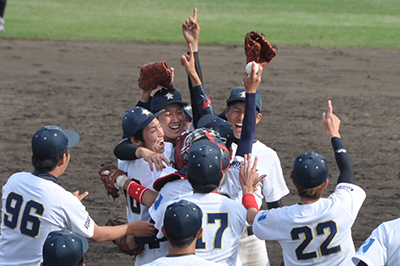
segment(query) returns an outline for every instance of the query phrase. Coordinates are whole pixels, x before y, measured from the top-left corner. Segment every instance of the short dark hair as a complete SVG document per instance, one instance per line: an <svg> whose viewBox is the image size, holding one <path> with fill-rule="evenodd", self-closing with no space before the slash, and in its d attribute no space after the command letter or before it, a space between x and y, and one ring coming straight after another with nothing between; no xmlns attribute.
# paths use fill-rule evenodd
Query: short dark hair
<svg viewBox="0 0 400 266"><path fill-rule="evenodd" d="M169 242L171 245L172 246L176 248L183 248L188 246L194 241L197 239L197 231L194 235L181 239L171 238L173 237L168 237L168 233L167 232L167 237Z"/></svg>
<svg viewBox="0 0 400 266"><path fill-rule="evenodd" d="M143 128L139 130L133 135L133 136L136 141L140 141L144 143L145 143L144 137L143 136L143 132L144 128Z"/></svg>
<svg viewBox="0 0 400 266"><path fill-rule="evenodd" d="M68 149L56 157L55 157L48 159L43 159L39 158L34 155L32 155L32 159L31 162L35 169L46 172L49 172L55 169L55 168L60 161L63 155L66 154L68 155L69 153L69 149Z"/></svg>
<svg viewBox="0 0 400 266"><path fill-rule="evenodd" d="M222 178L222 172L220 178L213 183L208 184L204 185L205 184L200 184L196 182L191 178L190 179L190 174L188 171L187 176L188 174L188 178L187 178L189 182L195 191L201 193L209 193L218 188Z"/></svg>
<svg viewBox="0 0 400 266"><path fill-rule="evenodd" d="M323 184L313 188L307 188L300 185L294 180L293 176L293 172L292 170L290 177L293 181L298 193L298 196L305 198L317 200L317 199L321 198L324 191Z"/></svg>

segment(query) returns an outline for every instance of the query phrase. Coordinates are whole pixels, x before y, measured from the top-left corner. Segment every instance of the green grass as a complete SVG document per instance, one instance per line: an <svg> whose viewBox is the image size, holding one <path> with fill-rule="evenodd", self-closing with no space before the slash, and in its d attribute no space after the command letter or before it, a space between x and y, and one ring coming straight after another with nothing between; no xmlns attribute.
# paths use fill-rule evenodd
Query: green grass
<svg viewBox="0 0 400 266"><path fill-rule="evenodd" d="M309 45L314 46L352 46L400 49L400 0L241 0L204 0L200 2L187 0L164 1L158 0L137 1L133 0L8 0L5 13L6 31L1 37L22 38L112 40L182 42L181 25L184 20L191 15L193 6L197 6L199 11L198 19L201 26L201 42L213 44L242 44L245 33L252 30L262 31L273 44Z"/></svg>

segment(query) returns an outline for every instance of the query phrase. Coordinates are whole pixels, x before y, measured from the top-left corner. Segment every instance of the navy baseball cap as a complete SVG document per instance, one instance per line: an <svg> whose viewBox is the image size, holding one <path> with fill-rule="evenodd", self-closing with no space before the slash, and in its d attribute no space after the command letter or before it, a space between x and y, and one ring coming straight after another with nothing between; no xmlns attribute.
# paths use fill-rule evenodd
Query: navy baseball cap
<svg viewBox="0 0 400 266"><path fill-rule="evenodd" d="M199 185L207 185L212 184L218 181L222 176L223 165L222 158L222 154L217 144L205 138L195 142L191 145L189 149L187 159L188 157L188 173L189 171L188 180L193 181Z"/></svg>
<svg viewBox="0 0 400 266"><path fill-rule="evenodd" d="M64 230L54 231L49 233L44 243L43 248L43 261L45 265L52 266L73 266L77 264L81 259L85 253L88 249L88 242L85 237L77 233L75 233L69 230L63 229Z"/></svg>
<svg viewBox="0 0 400 266"><path fill-rule="evenodd" d="M309 188L313 188L319 186L324 183L328 176L328 172L327 163L325 157L314 152L308 152L300 155L295 159L293 167L293 178L297 184L303 187Z"/></svg>
<svg viewBox="0 0 400 266"><path fill-rule="evenodd" d="M202 211L198 205L189 201L183 200L178 201L168 206L165 212L164 221L164 228L166 232L167 236L176 239L183 239L195 235L199 231L202 226L202 219L203 215Z"/></svg>
<svg viewBox="0 0 400 266"><path fill-rule="evenodd" d="M52 125L54 126L45 126L43 127L33 135L31 144L32 148L33 155L38 158L43 159L48 159L56 157L64 152L68 149L74 147L78 143L80 139L79 135L75 131L69 130L62 130L60 127Z"/></svg>
<svg viewBox="0 0 400 266"><path fill-rule="evenodd" d="M171 104L172 103L177 103L183 106L183 107L187 105L187 103L183 101L182 100L181 94L176 90L172 90L164 88L155 93L150 102L150 111L155 112L162 109L167 105Z"/></svg>
<svg viewBox="0 0 400 266"><path fill-rule="evenodd" d="M227 101L225 102L228 104L235 101L245 101L245 93L246 95L245 88L243 87L237 87L232 90L230 95ZM261 112L262 108L262 101L260 93L257 90L256 95L256 108L258 112Z"/></svg>
<svg viewBox="0 0 400 266"><path fill-rule="evenodd" d="M202 116L199 120L197 126L199 128L206 128L211 129L219 133L221 138L223 138L225 143L226 147L230 147L234 139L234 135L232 127L232 124L228 121L221 118L215 115L209 114Z"/></svg>
<svg viewBox="0 0 400 266"><path fill-rule="evenodd" d="M191 105L187 105L184 107L184 111L186 115L187 114L192 120L193 118L193 114Z"/></svg>
<svg viewBox="0 0 400 266"><path fill-rule="evenodd" d="M142 107L135 107L125 112L122 123L123 132L125 136L125 137L130 138L139 130L140 130L146 127L153 119L158 117L158 116L164 112L164 110L162 110L154 114L148 110Z"/></svg>

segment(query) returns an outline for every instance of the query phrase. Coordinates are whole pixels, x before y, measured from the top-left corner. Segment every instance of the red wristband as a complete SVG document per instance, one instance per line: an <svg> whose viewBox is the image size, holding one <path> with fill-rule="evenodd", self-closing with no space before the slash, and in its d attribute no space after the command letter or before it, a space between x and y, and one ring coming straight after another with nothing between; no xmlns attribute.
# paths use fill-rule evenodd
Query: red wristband
<svg viewBox="0 0 400 266"><path fill-rule="evenodd" d="M247 210L251 208L256 208L258 212L259 210L259 208L255 198L253 194L251 193L245 193L247 194L243 195L242 202L243 205Z"/></svg>
<svg viewBox="0 0 400 266"><path fill-rule="evenodd" d="M142 201L144 193L149 189L137 183L138 182L131 181L128 185L127 190L128 194L138 202L143 205Z"/></svg>

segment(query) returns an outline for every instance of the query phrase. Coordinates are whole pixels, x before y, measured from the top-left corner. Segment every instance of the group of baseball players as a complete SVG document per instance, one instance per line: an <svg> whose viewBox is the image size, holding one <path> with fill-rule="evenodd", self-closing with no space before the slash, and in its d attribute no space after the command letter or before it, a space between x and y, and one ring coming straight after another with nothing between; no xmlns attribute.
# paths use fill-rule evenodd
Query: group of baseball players
<svg viewBox="0 0 400 266"><path fill-rule="evenodd" d="M12 175L2 189L2 215L0 243L0 265L84 265L84 254L88 248L87 238L96 242L111 241L132 251L135 256L135 265L270 265L265 240L277 240L282 247L284 265L399 265L400 250L395 239L400 219L379 225L356 253L350 230L366 197L364 190L355 184L352 164L339 132L340 120L333 112L332 102L328 100L328 111L322 115L322 124L331 141L337 165L340 171L335 190L327 199L321 197L329 182L326 158L312 151L301 154L295 159L290 177L298 193L299 203L284 207L281 199L289 193L277 153L258 140L254 140L257 125L262 117L262 99L258 91L264 67L253 62L251 73L243 76L243 87L234 88L226 100L227 106L221 114L216 114L204 87L199 57L200 26L197 20L197 9L194 8L193 16L184 21L182 29L189 51L180 58L189 78L190 106L183 100L178 90L159 87L154 90L144 90L137 105L126 112L122 119L123 139L115 146L114 153L118 160L118 175L111 171L101 171L102 178L126 196L126 215L128 223L115 226L99 226L91 217L82 202L88 193L68 192L56 183L67 169L71 156L70 149L80 142L78 133L55 126L44 126L33 135L31 144L33 172L20 172ZM268 210L260 210L264 200Z"/></svg>

